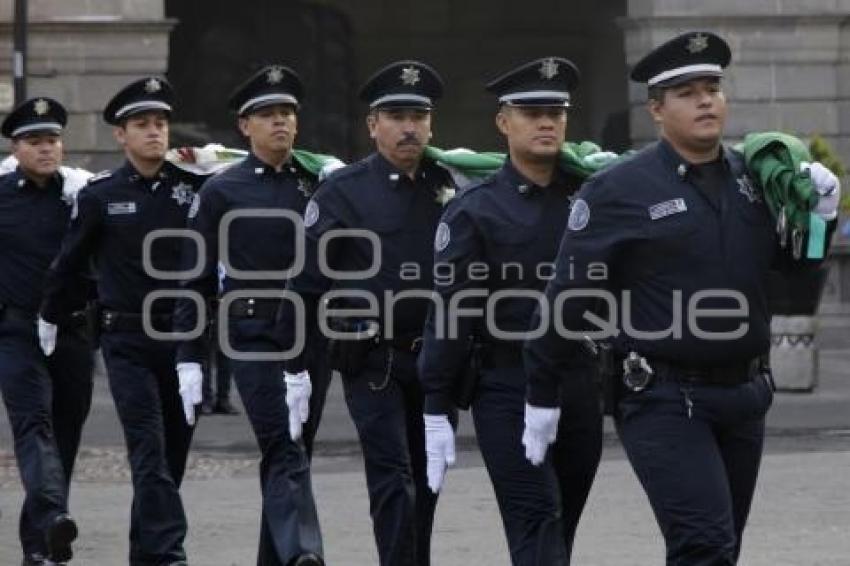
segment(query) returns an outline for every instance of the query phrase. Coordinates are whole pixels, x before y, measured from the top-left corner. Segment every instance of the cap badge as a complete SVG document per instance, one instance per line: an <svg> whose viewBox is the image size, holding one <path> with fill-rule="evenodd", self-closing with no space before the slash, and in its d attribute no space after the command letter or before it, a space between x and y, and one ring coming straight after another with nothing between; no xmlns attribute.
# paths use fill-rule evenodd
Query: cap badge
<svg viewBox="0 0 850 566"><path fill-rule="evenodd" d="M150 78L145 84L144 89L147 93L156 93L162 89L161 83L158 79L154 78Z"/></svg>
<svg viewBox="0 0 850 566"><path fill-rule="evenodd" d="M401 80L404 85L410 86L414 85L420 81L420 70L412 66L408 66L410 67L403 68L401 74Z"/></svg>
<svg viewBox="0 0 850 566"><path fill-rule="evenodd" d="M701 33L697 33L689 38L686 48L691 54L699 53L703 51L708 48L708 36Z"/></svg>
<svg viewBox="0 0 850 566"><path fill-rule="evenodd" d="M539 70L541 77L547 80L550 80L555 77L558 73L558 63L554 59L550 57L543 60Z"/></svg>
<svg viewBox="0 0 850 566"><path fill-rule="evenodd" d="M273 66L267 73L266 77L268 84L273 85L280 83L283 79L284 73L281 67L277 66Z"/></svg>
<svg viewBox="0 0 850 566"><path fill-rule="evenodd" d="M43 116L48 113L49 109L49 104L46 100L42 99L38 99L34 104L33 108L34 112L37 116Z"/></svg>

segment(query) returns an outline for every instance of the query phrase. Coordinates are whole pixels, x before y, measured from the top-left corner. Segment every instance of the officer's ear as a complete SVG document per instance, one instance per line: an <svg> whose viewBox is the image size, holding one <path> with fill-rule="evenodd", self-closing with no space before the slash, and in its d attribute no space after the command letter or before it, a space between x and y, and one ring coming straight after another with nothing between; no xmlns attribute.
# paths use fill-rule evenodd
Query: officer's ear
<svg viewBox="0 0 850 566"><path fill-rule="evenodd" d="M127 135L126 128L126 122L121 121L121 123L113 127L113 136L120 146L124 147L126 144Z"/></svg>
<svg viewBox="0 0 850 566"><path fill-rule="evenodd" d="M377 110L370 110L366 116L366 123L369 133L371 139L376 139L376 128L378 119Z"/></svg>
<svg viewBox="0 0 850 566"><path fill-rule="evenodd" d="M652 117L654 122L658 124L662 121L661 116L661 109L664 103L664 100L666 89L655 87L650 87L648 90L647 108Z"/></svg>
<svg viewBox="0 0 850 566"><path fill-rule="evenodd" d="M237 123L238 128L244 137L249 137L249 126L248 124L249 120L248 116L239 116Z"/></svg>
<svg viewBox="0 0 850 566"><path fill-rule="evenodd" d="M495 123L497 127L501 134L507 136L509 132L508 121L509 120L508 113L511 110L503 105L501 105L495 117Z"/></svg>

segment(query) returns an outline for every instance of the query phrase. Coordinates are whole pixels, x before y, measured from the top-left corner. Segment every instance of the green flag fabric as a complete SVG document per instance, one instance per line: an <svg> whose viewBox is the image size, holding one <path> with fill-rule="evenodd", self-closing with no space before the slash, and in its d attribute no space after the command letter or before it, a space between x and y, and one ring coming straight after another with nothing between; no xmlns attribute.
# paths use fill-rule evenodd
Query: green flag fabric
<svg viewBox="0 0 850 566"><path fill-rule="evenodd" d="M792 246L802 246L803 236L808 235L807 257L811 259L821 259L825 252L825 221L813 212L819 198L807 173L800 171L800 163L804 161L812 162L812 157L806 145L799 138L780 132L749 133L736 148L743 154L747 168L763 191L765 200L783 238L787 234L791 235ZM801 255L801 249L795 249L795 255Z"/></svg>
<svg viewBox="0 0 850 566"><path fill-rule="evenodd" d="M507 155L496 152L477 152L463 148L444 150L428 145L425 149L425 157L431 159L450 171L458 185L462 186L476 179L484 178L496 172L504 162ZM567 142L562 145L559 159L561 167L566 171L583 179L602 169L624 157L612 152L604 151L597 145L591 142L583 142Z"/></svg>
<svg viewBox="0 0 850 566"><path fill-rule="evenodd" d="M245 158L249 153L243 150L227 148L219 144L209 144L200 148L193 148L194 161L187 161L181 154L179 150L173 149L167 153L166 159L181 169L200 175L206 175L213 174ZM324 154L315 153L300 149L293 149L292 154L295 161L307 171L316 176L321 180L335 169L344 166L343 162L336 157Z"/></svg>

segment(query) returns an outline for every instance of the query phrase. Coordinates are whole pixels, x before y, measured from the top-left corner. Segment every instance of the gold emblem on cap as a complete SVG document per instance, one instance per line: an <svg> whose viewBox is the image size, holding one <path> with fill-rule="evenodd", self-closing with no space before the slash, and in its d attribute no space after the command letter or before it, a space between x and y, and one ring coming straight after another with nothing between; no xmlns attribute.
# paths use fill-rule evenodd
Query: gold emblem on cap
<svg viewBox="0 0 850 566"><path fill-rule="evenodd" d="M688 43L686 48L690 53L694 54L699 53L707 49L708 45L708 36L702 33L698 33L688 38Z"/></svg>
<svg viewBox="0 0 850 566"><path fill-rule="evenodd" d="M34 113L38 116L42 116L48 113L49 109L50 109L49 104L46 100L42 99L38 99L33 106Z"/></svg>
<svg viewBox="0 0 850 566"><path fill-rule="evenodd" d="M160 91L162 88L161 83L158 79L154 78L150 78L145 84L144 89L147 93L154 93Z"/></svg>
<svg viewBox="0 0 850 566"><path fill-rule="evenodd" d="M420 81L420 70L412 66L408 66L410 67L403 68L401 74L401 80L404 85L412 86Z"/></svg>
<svg viewBox="0 0 850 566"><path fill-rule="evenodd" d="M547 80L551 80L553 78L558 74L559 67L558 63L554 59L550 57L543 60L539 70L541 77Z"/></svg>
<svg viewBox="0 0 850 566"><path fill-rule="evenodd" d="M284 75L284 72L282 68L278 66L273 66L267 73L266 77L268 84L273 85L280 83L283 79Z"/></svg>

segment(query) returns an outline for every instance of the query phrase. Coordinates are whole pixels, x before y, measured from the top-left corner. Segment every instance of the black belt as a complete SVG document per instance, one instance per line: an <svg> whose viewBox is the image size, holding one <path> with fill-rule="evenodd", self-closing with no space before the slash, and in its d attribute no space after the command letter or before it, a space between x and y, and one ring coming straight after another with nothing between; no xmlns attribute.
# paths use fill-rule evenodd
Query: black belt
<svg viewBox="0 0 850 566"><path fill-rule="evenodd" d="M418 354L421 350L422 344L422 337L418 335L414 336L406 336L394 338L390 340L385 340L384 343L393 349L414 354Z"/></svg>
<svg viewBox="0 0 850 566"><path fill-rule="evenodd" d="M103 309L100 316L100 321L101 329L105 332L144 332L143 318L140 313L133 313L121 312ZM170 329L172 324L172 315L168 314L151 314L150 319L151 324L155 330L166 331L164 328Z"/></svg>
<svg viewBox="0 0 850 566"><path fill-rule="evenodd" d="M5 319L19 322L34 323L38 317L38 313L7 305L0 304L0 319ZM60 318L56 324L60 327L77 328L85 326L87 322L87 310L78 310Z"/></svg>
<svg viewBox="0 0 850 566"><path fill-rule="evenodd" d="M724 365L702 365L686 364L655 359L648 362L653 371L653 379L659 381L668 381L714 385L723 385L730 386L737 385L751 381L762 369L767 367L766 362L760 356L747 361Z"/></svg>
<svg viewBox="0 0 850 566"><path fill-rule="evenodd" d="M238 318L249 318L276 319L280 303L280 299L267 299L241 298L233 301L230 306L230 316Z"/></svg>
<svg viewBox="0 0 850 566"><path fill-rule="evenodd" d="M37 313L8 305L0 304L0 320L8 320L18 322L35 323L37 317Z"/></svg>
<svg viewBox="0 0 850 566"><path fill-rule="evenodd" d="M480 349L481 362L484 367L500 367L523 366L523 348L522 343L515 343L503 342L501 343L482 343Z"/></svg>

